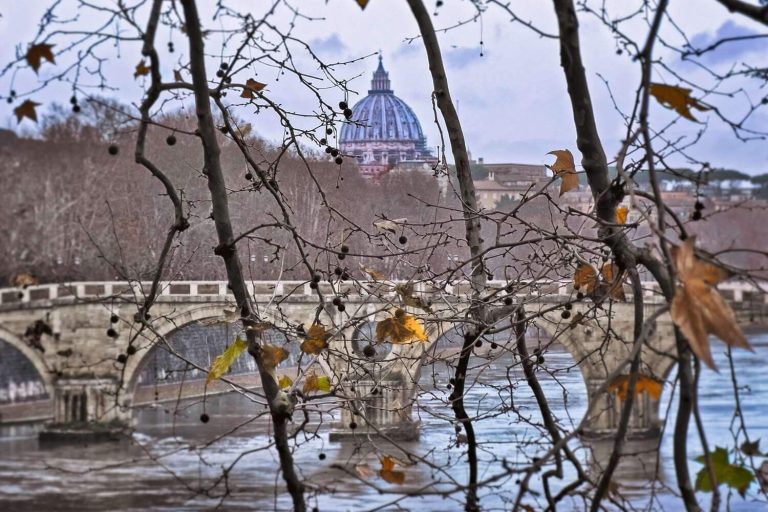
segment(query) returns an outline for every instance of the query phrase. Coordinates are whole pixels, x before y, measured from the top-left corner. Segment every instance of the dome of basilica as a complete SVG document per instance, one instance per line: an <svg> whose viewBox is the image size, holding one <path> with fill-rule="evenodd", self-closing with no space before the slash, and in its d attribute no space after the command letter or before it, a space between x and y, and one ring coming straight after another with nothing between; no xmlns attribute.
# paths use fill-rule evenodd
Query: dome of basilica
<svg viewBox="0 0 768 512"><path fill-rule="evenodd" d="M342 126L339 142L343 153L354 156L364 174L375 176L403 162L433 161L434 157L430 153L419 121L412 109L401 99L395 96L391 87L388 72L384 69L381 56L379 56L379 65L373 76L368 95L353 106L351 119Z"/></svg>

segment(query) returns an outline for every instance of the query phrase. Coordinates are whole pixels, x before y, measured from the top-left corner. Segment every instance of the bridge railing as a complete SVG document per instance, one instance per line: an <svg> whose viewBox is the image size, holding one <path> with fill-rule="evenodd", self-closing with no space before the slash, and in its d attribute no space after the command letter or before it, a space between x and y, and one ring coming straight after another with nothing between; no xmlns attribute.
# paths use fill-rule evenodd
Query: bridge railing
<svg viewBox="0 0 768 512"><path fill-rule="evenodd" d="M67 298L92 299L121 296L141 297L149 293L151 282L103 281L85 281L79 282L42 284L19 288L0 288L0 306L8 306ZM227 281L162 281L160 285L160 297L224 297L230 294ZM251 296L284 296L289 295L310 297L317 293L310 286L308 281L248 281L247 286ZM768 304L768 281L756 284L740 281L731 281L720 284L718 288L727 300L734 302L755 301ZM364 290L380 290L382 296L392 296L396 293L389 284L400 284L406 281L367 282L365 287L358 286L352 281L332 283L322 282L317 286L324 294L341 293L354 295L369 294ZM516 288L525 288L525 292L518 295L548 297L569 295L573 293L573 283L569 280L540 280L534 283L530 281L517 281ZM418 282L413 286L416 293L433 294L466 295L470 293L470 284L464 280L450 283L433 282L435 283ZM643 289L647 301L660 296L659 286L654 282L643 282ZM490 289L502 289L508 285L507 281L494 280L487 282Z"/></svg>

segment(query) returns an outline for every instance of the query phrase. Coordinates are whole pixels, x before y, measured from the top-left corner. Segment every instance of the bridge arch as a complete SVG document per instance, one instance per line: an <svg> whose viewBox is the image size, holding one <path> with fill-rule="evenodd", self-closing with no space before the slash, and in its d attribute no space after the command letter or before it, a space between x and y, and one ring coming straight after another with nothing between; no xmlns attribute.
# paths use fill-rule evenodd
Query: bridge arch
<svg viewBox="0 0 768 512"><path fill-rule="evenodd" d="M0 325L0 342L4 342L8 345L22 354L33 366L43 383L46 391L49 397L53 396L54 380L51 370L47 365L43 355L31 347L21 339Z"/></svg>

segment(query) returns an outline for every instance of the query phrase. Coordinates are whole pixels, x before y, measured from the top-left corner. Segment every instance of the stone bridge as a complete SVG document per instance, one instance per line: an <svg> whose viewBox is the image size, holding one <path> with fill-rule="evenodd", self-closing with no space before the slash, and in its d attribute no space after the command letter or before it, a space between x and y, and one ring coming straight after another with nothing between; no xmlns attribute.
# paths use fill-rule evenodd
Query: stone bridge
<svg viewBox="0 0 768 512"><path fill-rule="evenodd" d="M243 356L227 381L205 385L205 374L212 360L239 332L239 324L226 312L235 308L225 282L165 282L152 310L151 329L138 334L134 316L150 286L144 282L85 282L43 285L0 290L0 423L51 419L55 425L128 423L135 406L177 398L181 389L188 396L259 387L252 359ZM258 313L276 327L268 335L273 343L299 346L289 340L302 337L303 329L320 320L333 335L328 351L316 359L315 369L329 376L338 396L346 399L340 420L333 426L335 435L351 434L349 424L357 423L356 435L379 432L411 438L418 430L410 414L424 359L439 356L436 341L461 325L467 304L468 285L464 282L432 290L422 283L414 286L413 296L431 304L430 313L403 305L391 282L322 282L316 290L307 282L249 282L249 290ZM577 301L570 282L537 282L536 293L507 294L508 282L491 282L488 289L489 302L521 304L547 338L542 345L559 342L573 357L584 379L592 409L585 435L610 435L617 425L621 402L611 393L597 391L630 350L633 330L632 303L609 302L599 307L587 300ZM427 328L429 342L391 346L389 353L381 346L378 354L371 353L373 323L389 316L395 306L419 317ZM658 316L654 332L642 352L642 373L664 380L675 362L674 338L668 314ZM764 322L768 314L768 300L763 292L745 283L726 283L720 288L744 321ZM630 428L634 435L648 435L659 429L659 401L643 394L636 402ZM658 307L658 291L649 284L645 290L646 318ZM296 379L298 351L293 349L290 359L277 370ZM460 340L443 344L448 362L457 357ZM515 352L512 335L499 344L502 351ZM206 347L202 358L186 357L201 347ZM326 307L319 307L318 291L327 297ZM343 307L332 306L331 297L343 299ZM573 303L565 316L565 303Z"/></svg>

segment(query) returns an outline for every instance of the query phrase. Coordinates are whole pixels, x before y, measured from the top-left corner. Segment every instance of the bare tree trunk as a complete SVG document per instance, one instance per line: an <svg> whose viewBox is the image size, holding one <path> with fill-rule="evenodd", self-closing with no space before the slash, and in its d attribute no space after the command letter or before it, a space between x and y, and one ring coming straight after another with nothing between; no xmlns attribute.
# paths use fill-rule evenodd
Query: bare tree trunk
<svg viewBox="0 0 768 512"><path fill-rule="evenodd" d="M304 486L295 471L292 454L288 443L287 422L292 417L293 401L284 396L268 367L263 364L261 347L257 340L255 331L251 328L256 320L253 314L236 246L229 212L227 191L220 160L220 150L216 137L216 129L210 105L211 100L205 66L204 44L195 0L182 0L190 49L190 65L199 131L204 151L204 162L203 173L207 178L212 204L213 215L219 244L214 251L224 260L230 287L235 297L246 331L249 352L256 360L264 392L269 404L273 423L275 442L279 457L282 472L296 512L304 512L306 508L304 497Z"/></svg>
<svg viewBox="0 0 768 512"><path fill-rule="evenodd" d="M486 286L485 262L482 256L483 246L481 235L481 223L475 190L470 170L468 154L461 124L451 98L449 86L438 41L429 13L421 0L407 0L419 27L420 33L424 41L434 88L434 95L447 129L461 194L462 206L465 223L465 237L469 246L472 265L471 277L472 295L472 304L469 313L472 318L481 321L486 318L487 312L480 299L481 292ZM479 511L477 492L478 471L477 462L477 443L473 425L465 409L464 402L464 387L469 360L480 331L476 325L466 327L463 344L455 374L455 387L450 397L456 418L464 427L467 437L468 460L470 471L465 511Z"/></svg>

